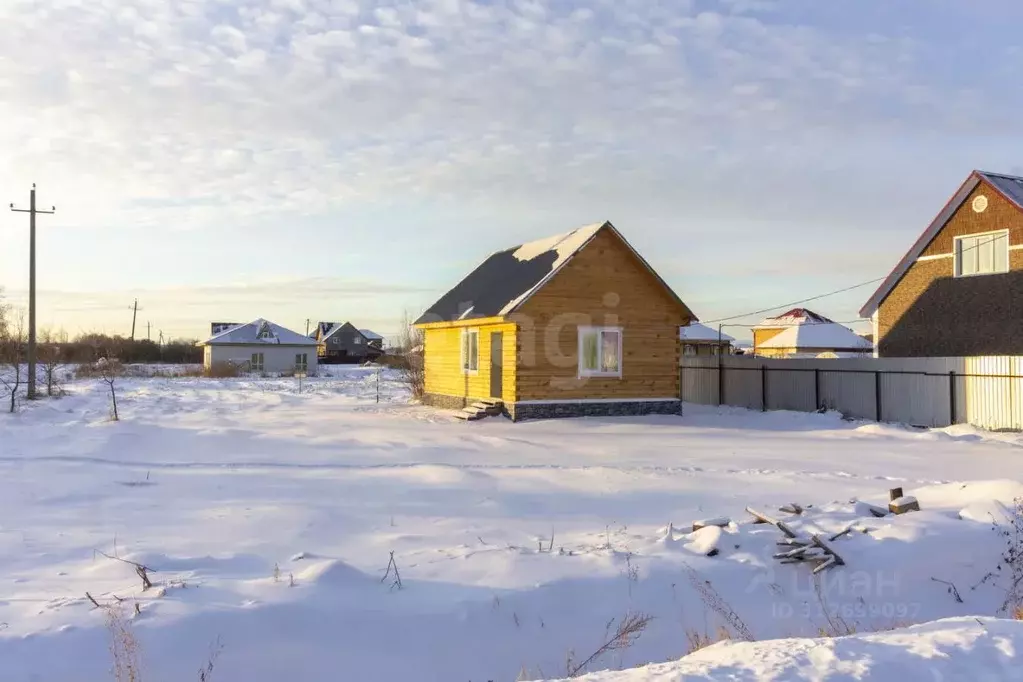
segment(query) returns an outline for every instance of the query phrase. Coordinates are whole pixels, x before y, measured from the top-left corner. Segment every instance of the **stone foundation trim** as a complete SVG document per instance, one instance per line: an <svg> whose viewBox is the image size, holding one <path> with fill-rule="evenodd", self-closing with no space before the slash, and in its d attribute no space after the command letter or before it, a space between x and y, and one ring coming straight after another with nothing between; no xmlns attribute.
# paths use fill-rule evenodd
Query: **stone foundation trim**
<svg viewBox="0 0 1023 682"><path fill-rule="evenodd" d="M654 399L595 400L528 402L524 401L504 405L513 422L531 419L542 419L582 417L633 416L657 414L666 415L682 415L682 405L680 399Z"/></svg>
<svg viewBox="0 0 1023 682"><path fill-rule="evenodd" d="M575 399L553 400L532 400L518 401L513 404L517 405L546 405L569 404L594 404L629 403L680 402L679 397L669 397L667 398L621 398L599 399Z"/></svg>

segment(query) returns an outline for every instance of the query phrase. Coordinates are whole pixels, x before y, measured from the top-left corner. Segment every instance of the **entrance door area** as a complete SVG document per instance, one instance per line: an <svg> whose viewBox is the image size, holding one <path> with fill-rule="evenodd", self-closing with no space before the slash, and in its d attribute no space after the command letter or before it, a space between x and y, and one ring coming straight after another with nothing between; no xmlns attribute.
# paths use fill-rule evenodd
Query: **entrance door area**
<svg viewBox="0 0 1023 682"><path fill-rule="evenodd" d="M501 400L503 392L502 360L503 354L503 332L491 332L490 357L490 397Z"/></svg>

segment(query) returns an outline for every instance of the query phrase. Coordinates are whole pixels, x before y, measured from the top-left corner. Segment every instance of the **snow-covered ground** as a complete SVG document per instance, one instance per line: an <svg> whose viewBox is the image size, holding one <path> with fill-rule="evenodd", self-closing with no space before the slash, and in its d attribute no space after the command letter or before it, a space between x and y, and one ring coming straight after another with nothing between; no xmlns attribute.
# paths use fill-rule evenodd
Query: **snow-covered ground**
<svg viewBox="0 0 1023 682"><path fill-rule="evenodd" d="M564 677L568 660L584 661L628 613L654 617L634 645L597 658L585 672L663 664L594 676L593 680L764 679L854 679L888 680L883 671L938 664L950 680L963 669L978 672L971 680L1023 678L1022 666L1003 668L1023 639L1017 623L995 620L1005 600L1004 521L1023 480L1023 437L962 427L933 431L846 422L835 416L687 407L685 417L462 423L430 408L408 405L401 387L384 373L378 389L374 369L330 368L332 376L307 379L300 394L296 379L146 378L120 381L120 422L109 422L105 385L95 380L72 382L70 397L28 404L18 415L0 415L0 680L62 682L109 679L110 658L104 616L85 596L131 611L148 682L191 680L218 638L224 647L214 673L217 681L368 680L504 681ZM805 565L783 566L773 559L778 529L750 523L746 505L785 519L802 535L858 528L831 544L848 565L826 571L817 587ZM756 640L884 630L951 617L919 628L842 639L718 644L679 661L696 637L718 639L724 621L695 588L707 581ZM894 485L917 497L924 511L875 519L860 501L883 504ZM688 536L691 521L720 516L734 520L717 538L718 556L703 556L710 533ZM144 592L132 567L98 552L148 565L155 587ZM812 506L799 518L777 511L790 501ZM393 551L402 586L384 574Z"/></svg>

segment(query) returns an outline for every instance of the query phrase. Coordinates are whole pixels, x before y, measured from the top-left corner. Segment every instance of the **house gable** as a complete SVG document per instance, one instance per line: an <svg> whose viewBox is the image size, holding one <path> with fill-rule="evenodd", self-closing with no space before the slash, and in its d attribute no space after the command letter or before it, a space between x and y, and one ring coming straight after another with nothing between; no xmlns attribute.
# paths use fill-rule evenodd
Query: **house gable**
<svg viewBox="0 0 1023 682"><path fill-rule="evenodd" d="M996 226L1002 222L1016 227L1023 218L1023 178L979 171L974 170L860 310L860 316L871 317L897 286L910 269L921 257L930 258L944 255L950 258L954 237L974 233L1007 228ZM973 200L982 195L986 198L987 208L978 213L973 208ZM1010 233L1010 245L1023 244L1023 236ZM1013 227L1013 231L1023 228Z"/></svg>
<svg viewBox="0 0 1023 682"><path fill-rule="evenodd" d="M1010 177L975 172L947 208L947 218L935 229L930 229L907 256L898 278L883 295L875 309L878 354L884 356L954 356L1018 354L1023 352L1023 317L1016 308L1023 297L1023 205L1009 191L1016 182ZM954 251L956 237L1003 230L1008 232L1009 273L978 276L956 277Z"/></svg>
<svg viewBox="0 0 1023 682"><path fill-rule="evenodd" d="M518 326L517 381L518 401L613 399L661 399L677 396L679 345L679 328L694 319L692 313L615 229L601 231L555 274L518 306L510 317ZM578 375L578 329L585 326L622 328L622 377L589 377L581 380Z"/></svg>

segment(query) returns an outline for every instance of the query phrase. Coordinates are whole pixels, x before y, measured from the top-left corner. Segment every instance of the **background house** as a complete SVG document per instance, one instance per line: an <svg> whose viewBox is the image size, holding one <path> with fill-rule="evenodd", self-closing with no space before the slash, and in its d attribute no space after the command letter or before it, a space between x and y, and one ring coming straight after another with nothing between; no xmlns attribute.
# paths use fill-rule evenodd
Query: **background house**
<svg viewBox="0 0 1023 682"><path fill-rule="evenodd" d="M316 342L308 337L263 319L258 319L252 322L224 328L221 323L211 324L211 331L218 330L207 340L198 344L204 348L204 366L207 370L219 363L227 363L243 367L248 371L274 373L297 371L315 372L317 365Z"/></svg>
<svg viewBox="0 0 1023 682"><path fill-rule="evenodd" d="M885 357L1023 355L1023 177L974 171L911 247L859 312L872 319L877 353Z"/></svg>
<svg viewBox="0 0 1023 682"><path fill-rule="evenodd" d="M700 356L726 354L731 353L731 345L736 339L716 329L711 328L698 322L693 322L680 328L680 337L682 344L682 356Z"/></svg>
<svg viewBox="0 0 1023 682"><path fill-rule="evenodd" d="M678 368L680 352L679 327L695 319L691 311L610 223L605 222L495 253L437 301L415 323L424 333L425 403L457 408L479 399L501 400L505 412L514 419L591 415L679 413Z"/></svg>
<svg viewBox="0 0 1023 682"><path fill-rule="evenodd" d="M367 341L369 345L378 349L383 349L384 337L368 329L360 329L359 331Z"/></svg>
<svg viewBox="0 0 1023 682"><path fill-rule="evenodd" d="M322 362L329 364L340 363L360 363L375 359L382 354L382 338L375 334L373 339L368 337L350 322L339 323L333 322L318 322L314 338L317 345L317 353Z"/></svg>
<svg viewBox="0 0 1023 682"><path fill-rule="evenodd" d="M862 355L872 353L873 347L871 343L851 329L813 311L803 308L796 308L777 316L765 319L753 327L754 344L753 355L769 357L817 356L841 357L847 355Z"/></svg>

